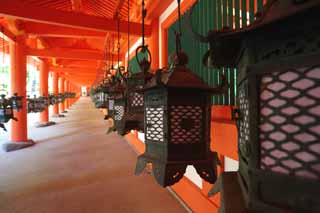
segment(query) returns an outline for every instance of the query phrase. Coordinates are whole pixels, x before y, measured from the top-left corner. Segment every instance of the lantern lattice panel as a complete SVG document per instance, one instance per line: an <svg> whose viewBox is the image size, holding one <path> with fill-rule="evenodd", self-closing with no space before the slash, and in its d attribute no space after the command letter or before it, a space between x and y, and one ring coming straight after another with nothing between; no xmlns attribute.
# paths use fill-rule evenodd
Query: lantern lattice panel
<svg viewBox="0 0 320 213"><path fill-rule="evenodd" d="M249 103L248 96L246 90L246 83L243 83L241 87L239 89L239 109L241 113L239 123L239 147L244 154L246 155L247 153L247 148L249 141L249 135L250 131L249 124Z"/></svg>
<svg viewBox="0 0 320 213"><path fill-rule="evenodd" d="M159 142L163 142L164 140L164 111L163 107L146 107L146 112L145 110L146 116L145 114L146 124L146 139L155 141Z"/></svg>
<svg viewBox="0 0 320 213"><path fill-rule="evenodd" d="M320 146L319 142L320 136L320 83L320 67L312 67L301 69L291 69L284 72L277 72L270 74L263 75L261 80L260 95L260 123L259 128L260 132L259 136L261 141L261 167L262 169L289 175L314 179L320 179Z"/></svg>
<svg viewBox="0 0 320 213"><path fill-rule="evenodd" d="M172 105L174 106L170 106L170 112L171 134L170 132L171 143L176 144L190 144L199 143L202 141L203 117L203 109L199 106L176 106Z"/></svg>
<svg viewBox="0 0 320 213"><path fill-rule="evenodd" d="M122 120L122 119L124 115L124 110L125 112L124 107L124 106L117 105L117 106L114 107L114 108L116 112L115 116L115 120L118 121Z"/></svg>
<svg viewBox="0 0 320 213"><path fill-rule="evenodd" d="M114 110L114 100L109 100L108 105L108 109L110 110Z"/></svg>
<svg viewBox="0 0 320 213"><path fill-rule="evenodd" d="M144 103L144 95L136 92L132 92L131 94L130 92L129 98L129 102L131 107L143 107Z"/></svg>

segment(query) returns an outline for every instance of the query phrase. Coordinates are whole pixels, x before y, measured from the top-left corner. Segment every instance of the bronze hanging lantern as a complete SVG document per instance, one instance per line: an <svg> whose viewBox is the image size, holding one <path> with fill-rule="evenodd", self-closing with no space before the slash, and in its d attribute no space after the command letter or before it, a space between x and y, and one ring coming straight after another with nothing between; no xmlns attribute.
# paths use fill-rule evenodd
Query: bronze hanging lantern
<svg viewBox="0 0 320 213"><path fill-rule="evenodd" d="M23 96L18 96L17 92L16 94L15 92L14 94L10 99L10 100L12 104L12 108L17 111L20 111L18 110L22 109L23 105L22 102Z"/></svg>
<svg viewBox="0 0 320 213"><path fill-rule="evenodd" d="M58 97L56 95L52 94L50 94L49 97L49 105L53 105L58 104Z"/></svg>
<svg viewBox="0 0 320 213"><path fill-rule="evenodd" d="M176 33L176 54L173 66L168 71L160 70L157 71L154 78L144 87L145 133L146 152L138 157L136 168L136 174L140 174L149 162L152 164L152 169L154 177L159 184L164 187L172 185L179 181L183 176L188 165L193 165L201 177L211 183L215 183L217 174L216 169L218 161L217 155L210 150L211 98L213 94L218 94L223 93L225 84L216 88L212 88L207 85L195 74L190 71L186 66L188 59L187 55L182 52L180 43L181 29L180 27L180 33ZM180 0L178 6L180 13Z"/></svg>
<svg viewBox="0 0 320 213"><path fill-rule="evenodd" d="M4 123L6 123L12 119L16 121L18 120L15 117L14 119L14 114L12 106L12 103L10 99L6 99L4 93L2 96L1 94L0 105L0 127L4 129L6 132L6 129L3 124Z"/></svg>
<svg viewBox="0 0 320 213"><path fill-rule="evenodd" d="M115 126L114 125L115 129L113 130L117 130L120 135L123 135L124 127L124 118L126 106L125 91L125 84L123 80L119 78L118 78L115 86L111 88L111 93L113 94L114 102L114 111L113 118ZM118 68L118 71L121 72L120 68Z"/></svg>
<svg viewBox="0 0 320 213"><path fill-rule="evenodd" d="M58 96L58 102L59 104L64 102L65 100L65 95L63 93L59 93Z"/></svg>
<svg viewBox="0 0 320 213"><path fill-rule="evenodd" d="M124 126L125 124L124 119L126 111L126 96L125 92L126 84L126 79L125 79L123 74L125 70L125 66L120 66L120 17L118 12L118 17L117 21L118 25L117 30L118 28L118 34L117 51L118 57L117 68L115 69L112 64L112 69L114 69L116 73L116 84L111 89L112 94L113 92L114 102L114 116L113 114L114 124L115 129L121 135L125 134L124 133Z"/></svg>
<svg viewBox="0 0 320 213"><path fill-rule="evenodd" d="M200 40L210 42L210 49L204 61L213 66L238 67L238 104L239 108L236 113L238 132L239 172L223 172L218 182L212 190L211 195L221 191L221 212L320 212L320 61L320 29L320 1L272 0L267 3L260 15L252 25L242 29L234 30L211 31L208 36Z"/></svg>
<svg viewBox="0 0 320 213"><path fill-rule="evenodd" d="M35 109L35 98L30 98L29 94L27 97L27 105L28 113L33 113Z"/></svg>
<svg viewBox="0 0 320 213"><path fill-rule="evenodd" d="M123 121L124 123L123 128L122 135L126 134L132 130L136 130L142 132L144 131L144 97L143 92L140 91L143 87L153 76L150 71L151 61L151 54L149 50L147 45L145 45L144 26L144 20L147 14L147 12L144 7L145 5L143 0L142 3L142 45L136 49L136 59L141 71L133 74L131 72L129 65L128 66L126 76L122 76L124 80L125 78L126 88L125 94L126 98L126 109ZM128 1L128 49L130 46L130 33L129 35L130 30L129 26L130 20L129 0ZM140 59L139 58L140 53L147 55ZM129 48L128 53L129 55Z"/></svg>

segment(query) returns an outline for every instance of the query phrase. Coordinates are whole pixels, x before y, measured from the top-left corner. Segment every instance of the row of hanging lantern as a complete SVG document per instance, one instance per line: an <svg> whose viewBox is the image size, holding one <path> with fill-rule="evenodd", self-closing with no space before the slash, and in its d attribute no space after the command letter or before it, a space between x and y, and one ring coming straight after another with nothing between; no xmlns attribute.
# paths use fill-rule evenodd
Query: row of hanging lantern
<svg viewBox="0 0 320 213"><path fill-rule="evenodd" d="M16 92L12 97L8 98L3 94L0 97L0 128L4 129L6 132L6 129L4 125L2 124L6 123L12 119L13 120L17 121L17 120L14 116L14 110L17 111L18 111L23 108L22 103L22 96L18 96L18 95Z"/></svg>
<svg viewBox="0 0 320 213"><path fill-rule="evenodd" d="M42 96L38 97L35 96L32 98L31 99L29 95L27 98L27 105L28 113L36 113L44 111L49 105L49 100L46 96Z"/></svg>
<svg viewBox="0 0 320 213"><path fill-rule="evenodd" d="M212 184L216 179L216 166L218 163L217 154L210 151L210 129L211 107L211 98L213 94L220 94L224 92L226 86L224 79L219 87L212 88L207 85L195 74L190 71L186 66L188 59L187 55L182 51L181 46L180 0L178 0L179 10L179 32L176 33L176 53L171 67L167 70L157 70L155 76L150 69L151 61L151 55L144 41L144 21L146 14L144 1L142 0L142 45L136 49L136 59L141 71L133 74L128 65L127 71L124 73L124 67L120 66L118 58L118 67L115 69L112 62L109 73L118 75L111 75L105 84L106 88L104 91L100 88L100 92L108 95L108 104L103 105L111 112L110 116L114 121L114 128L121 136L131 130L137 130L145 133L145 138L146 150L144 154L138 157L136 168L136 174L140 174L148 163L152 163L152 169L154 177L161 186L168 186L174 184L182 178L188 165L193 165L200 176ZM119 25L118 23L118 55L120 50ZM138 53L143 53L143 59L139 58L141 54ZM96 92L97 97L101 96ZM95 88L97 92L99 88Z"/></svg>
<svg viewBox="0 0 320 213"><path fill-rule="evenodd" d="M224 79L219 87L211 87L206 84L195 74L187 68L188 57L183 51L181 47L181 38L182 34L181 27L180 0L178 0L179 31L175 33L176 52L172 58L173 62L169 69L161 70L157 70L155 76L143 87L144 97L144 128L146 149L145 153L139 156L136 167L136 174L140 174L149 162L152 164L152 168L153 174L157 182L163 187L172 185L180 180L183 176L188 165L193 165L200 176L207 181L211 183L215 182L217 176L216 169L218 162L217 153L210 151L210 132L211 110L211 95L223 93L226 86Z"/></svg>
<svg viewBox="0 0 320 213"><path fill-rule="evenodd" d="M61 93L57 94L59 95L49 94L49 96L42 96L38 97L34 96L33 98L27 97L27 105L28 113L34 113L43 112L49 105L53 105L62 103L67 99L73 98L77 95L75 93L71 92L63 92L65 93Z"/></svg>
<svg viewBox="0 0 320 213"><path fill-rule="evenodd" d="M226 29L220 31L212 30L206 37L195 33L201 42L209 42L210 48L204 59L205 63L213 67L224 67L237 68L238 72L237 86L238 90L238 108L234 113L238 129L238 140L239 168L238 172L226 172L221 175L209 195L221 192L221 212L320 212L320 66L319 62L320 54L320 23L320 1L292 0L272 0L267 3L252 25L238 30Z"/></svg>

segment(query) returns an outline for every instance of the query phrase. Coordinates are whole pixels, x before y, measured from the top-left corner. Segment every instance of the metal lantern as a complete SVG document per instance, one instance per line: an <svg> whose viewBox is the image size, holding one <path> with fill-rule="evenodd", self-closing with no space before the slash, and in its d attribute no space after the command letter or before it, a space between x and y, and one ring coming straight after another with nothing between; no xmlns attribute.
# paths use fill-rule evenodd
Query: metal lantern
<svg viewBox="0 0 320 213"><path fill-rule="evenodd" d="M10 119L17 120L14 118L13 109L11 103L11 101L5 98L5 95L1 95L0 104L0 123L7 123ZM3 128L5 127L0 126Z"/></svg>
<svg viewBox="0 0 320 213"><path fill-rule="evenodd" d="M34 112L35 108L35 99L34 98L30 98L29 94L27 97L27 105L28 113L30 113Z"/></svg>
<svg viewBox="0 0 320 213"><path fill-rule="evenodd" d="M39 109L41 113L46 108L49 106L49 98L46 96L41 96L38 98L39 106L40 106Z"/></svg>
<svg viewBox="0 0 320 213"><path fill-rule="evenodd" d="M237 112L239 167L239 172L223 173L211 193L222 192L222 212L320 212L320 64L319 60L320 56L320 1L274 0L268 2L263 11L252 25L236 31L231 30L211 31L208 37L201 40L210 42L210 53L205 60L213 66L238 67L238 104L239 108Z"/></svg>
<svg viewBox="0 0 320 213"><path fill-rule="evenodd" d="M14 110L19 111L21 108L22 110L23 105L22 102L23 96L18 96L18 94L16 93L14 93L14 97L13 95L10 99L12 106L12 107Z"/></svg>
<svg viewBox="0 0 320 213"><path fill-rule="evenodd" d="M56 95L52 94L50 94L49 97L49 105L54 105L58 103L58 97Z"/></svg>
<svg viewBox="0 0 320 213"><path fill-rule="evenodd" d="M96 92L94 96L95 96L95 104L96 108L105 109L109 106L107 106L108 102L108 95L106 86L103 81L103 83L100 86L96 88Z"/></svg>
<svg viewBox="0 0 320 213"><path fill-rule="evenodd" d="M122 134L125 134L132 130L136 130L142 132L144 131L144 96L141 90L144 86L153 76L149 71L151 63L151 55L147 47L148 46L141 46L137 48L136 54L136 58L142 72L137 72L126 78L126 89L125 93L126 99L126 109L123 121L124 122ZM141 60L137 57L140 50L147 53L149 57L145 57Z"/></svg>
<svg viewBox="0 0 320 213"><path fill-rule="evenodd" d="M210 151L210 132L211 110L211 100L212 94L218 94L224 92L224 86L212 88L207 85L195 74L190 71L186 66L188 59L186 55L179 49L176 56L174 65L167 71L158 70L155 76L144 88L144 112L145 138L146 150L144 154L139 156L136 167L136 174L140 174L148 163L152 163L152 168L153 174L157 182L162 186L167 186L172 185L180 180L183 176L188 165L193 165L201 177L209 182L214 183L216 179L216 172L217 158L216 153ZM177 35L179 44L180 42L179 34Z"/></svg>
<svg viewBox="0 0 320 213"><path fill-rule="evenodd" d="M124 91L125 93L125 87L124 82L119 79L118 79L116 84L112 87L111 86L110 91L113 97L114 102L113 109L114 109L113 116L112 116L114 121L115 129L113 130L117 130L119 134L123 135L124 128L124 124L123 120L124 118L126 105L126 101Z"/></svg>
<svg viewBox="0 0 320 213"><path fill-rule="evenodd" d="M63 103L65 100L65 94L61 93L59 93L58 96L58 103Z"/></svg>

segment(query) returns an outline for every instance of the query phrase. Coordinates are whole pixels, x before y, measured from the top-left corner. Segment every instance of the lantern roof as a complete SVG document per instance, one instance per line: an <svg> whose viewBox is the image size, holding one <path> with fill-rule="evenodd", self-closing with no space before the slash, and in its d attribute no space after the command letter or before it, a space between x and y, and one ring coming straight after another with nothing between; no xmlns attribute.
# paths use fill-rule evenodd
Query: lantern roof
<svg viewBox="0 0 320 213"><path fill-rule="evenodd" d="M256 14L255 21L251 25L238 29L224 28L220 30L210 30L207 36L203 36L198 34L196 35L202 42L206 42L210 43L211 48L206 56L208 57L209 54L214 55L211 61L207 60L203 63L212 65L216 67L229 66L233 67L237 65L237 58L240 51L242 47L241 42L244 37L249 33L258 31L277 22L286 20L293 16L301 14L308 14L311 10L320 11L320 0L269 0L261 12Z"/></svg>
<svg viewBox="0 0 320 213"><path fill-rule="evenodd" d="M181 65L177 64L168 70L158 70L153 78L148 82L144 88L144 90L147 90L158 87L176 88L187 89L196 89L209 92L216 93L222 93L224 89L225 85L225 83L224 78L222 85L215 87L211 87L204 82L199 76L194 73L184 65Z"/></svg>

